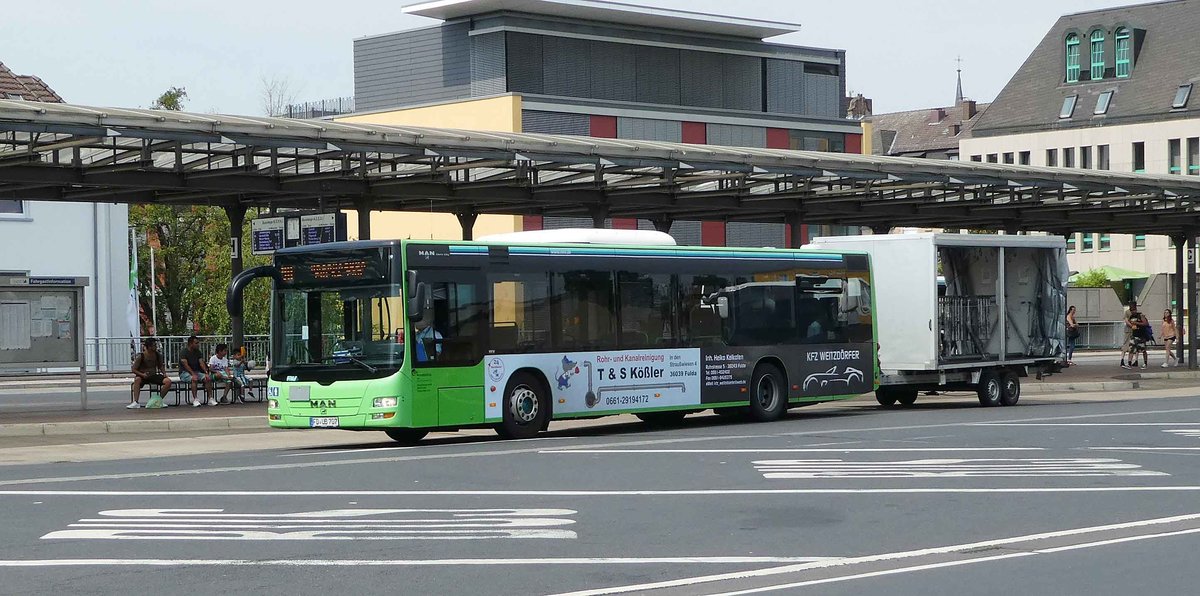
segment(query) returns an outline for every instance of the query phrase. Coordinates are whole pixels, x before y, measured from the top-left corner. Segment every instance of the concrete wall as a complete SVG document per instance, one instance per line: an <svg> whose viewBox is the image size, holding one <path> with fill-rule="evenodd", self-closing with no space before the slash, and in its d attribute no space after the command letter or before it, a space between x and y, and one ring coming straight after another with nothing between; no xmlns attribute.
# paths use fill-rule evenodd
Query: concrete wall
<svg viewBox="0 0 1200 596"><path fill-rule="evenodd" d="M24 215L0 215L0 270L26 272L34 276L73 276L89 278L90 284L85 292L87 337L129 337L126 315L128 300L129 260L128 245L128 208L124 205L47 202L26 202Z"/></svg>
<svg viewBox="0 0 1200 596"><path fill-rule="evenodd" d="M1145 173L1169 174L1169 139L1181 139L1182 171L1188 172L1187 139L1200 137L1200 118L1165 122L1037 132L1024 134L964 139L960 144L960 156L966 161L977 155L986 162L988 154L996 154L1001 162L1004 154L1031 151L1031 165L1047 165L1047 149L1057 149L1059 167L1063 166L1063 148L1074 148L1077 168L1080 163L1080 147L1091 147L1094 168L1098 162L1098 145L1109 145L1109 170L1124 172L1134 172L1133 144L1140 141L1145 147ZM1151 273L1173 272L1174 256L1167 237L1148 236L1144 248L1136 249L1133 235L1111 235L1111 249L1101 252L1097 236L1092 252L1082 252L1082 237L1077 238L1077 249L1067 257L1072 270L1083 271L1104 265L1111 265ZM1081 105L1076 110L1083 110L1089 106Z"/></svg>

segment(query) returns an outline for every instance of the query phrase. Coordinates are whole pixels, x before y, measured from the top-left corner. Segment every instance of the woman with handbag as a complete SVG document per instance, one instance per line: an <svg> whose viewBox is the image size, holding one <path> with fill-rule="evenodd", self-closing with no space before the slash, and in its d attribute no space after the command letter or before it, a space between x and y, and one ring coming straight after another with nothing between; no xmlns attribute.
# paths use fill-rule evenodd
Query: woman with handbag
<svg viewBox="0 0 1200 596"><path fill-rule="evenodd" d="M1076 345L1077 340L1080 335L1080 330L1076 318L1076 307L1073 305L1068 308L1066 315L1066 346L1065 361L1067 366L1073 366L1074 364L1072 360Z"/></svg>

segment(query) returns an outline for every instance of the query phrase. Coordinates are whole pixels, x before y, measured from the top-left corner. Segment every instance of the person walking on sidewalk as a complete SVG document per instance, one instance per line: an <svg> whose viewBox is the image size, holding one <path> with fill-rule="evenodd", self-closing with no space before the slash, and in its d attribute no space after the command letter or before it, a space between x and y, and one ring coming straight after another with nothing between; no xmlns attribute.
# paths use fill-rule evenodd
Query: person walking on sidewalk
<svg viewBox="0 0 1200 596"><path fill-rule="evenodd" d="M1073 366L1073 356L1080 333L1079 325L1076 319L1076 306L1070 305L1066 314L1066 343L1065 362L1067 366Z"/></svg>
<svg viewBox="0 0 1200 596"><path fill-rule="evenodd" d="M1161 367L1166 368L1172 366L1178 366L1174 345L1177 339L1178 331L1177 326L1173 319L1170 309L1165 309L1163 315L1161 330L1166 358Z"/></svg>
<svg viewBox="0 0 1200 596"><path fill-rule="evenodd" d="M193 408L203 405L204 401L199 395L199 385L203 383L205 397L211 392L208 370L204 357L199 348L199 340L197 336L193 335L188 338L186 348L180 353L180 382L191 386ZM209 405L216 405L215 401L210 398Z"/></svg>
<svg viewBox="0 0 1200 596"><path fill-rule="evenodd" d="M143 351L136 356L132 365L132 371L135 376L132 387L130 404L125 407L129 409L136 409L142 407L138 400L142 386L147 385L159 385L159 392L158 407L163 407L163 400L166 396L171 386L171 380L166 375L164 360L157 350L157 340L151 336L143 341ZM148 402L147 407L151 407L152 403Z"/></svg>
<svg viewBox="0 0 1200 596"><path fill-rule="evenodd" d="M1124 336L1121 351L1121 368L1126 369L1130 369L1137 368L1137 360L1138 346L1134 341L1134 334L1141 325L1142 315L1138 310L1138 306L1136 301L1131 301L1125 314L1124 319ZM1144 354L1144 346L1140 346L1142 350ZM1128 354L1128 363L1125 361Z"/></svg>

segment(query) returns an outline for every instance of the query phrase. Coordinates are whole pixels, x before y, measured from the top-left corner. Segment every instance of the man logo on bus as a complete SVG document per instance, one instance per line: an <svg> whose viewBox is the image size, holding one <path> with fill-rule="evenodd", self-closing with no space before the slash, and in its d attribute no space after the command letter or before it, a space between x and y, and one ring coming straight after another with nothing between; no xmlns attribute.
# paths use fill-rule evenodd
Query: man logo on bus
<svg viewBox="0 0 1200 596"><path fill-rule="evenodd" d="M561 365L561 373L556 377L557 385L557 389L561 390L570 388L570 379L581 371L576 362L571 361L567 356L564 356Z"/></svg>
<svg viewBox="0 0 1200 596"><path fill-rule="evenodd" d="M503 379L504 373L504 368L503 361L499 358L493 358L488 361L487 370L488 377L494 382L499 382Z"/></svg>

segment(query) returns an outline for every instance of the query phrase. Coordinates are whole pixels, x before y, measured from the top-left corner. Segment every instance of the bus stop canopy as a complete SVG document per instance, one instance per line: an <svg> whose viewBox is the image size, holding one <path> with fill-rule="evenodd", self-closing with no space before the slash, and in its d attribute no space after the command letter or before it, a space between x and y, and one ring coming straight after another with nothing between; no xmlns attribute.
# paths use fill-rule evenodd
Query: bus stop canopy
<svg viewBox="0 0 1200 596"><path fill-rule="evenodd" d="M1067 233L1078 230L1183 236L1200 228L1200 177L1072 169L535 134L489 132L83 106L0 100L0 198L54 201L195 204L242 208L260 206L315 209L345 208L447 212L469 217L477 213L642 218L654 221L701 220L797 222L885 228L911 226Z"/></svg>

